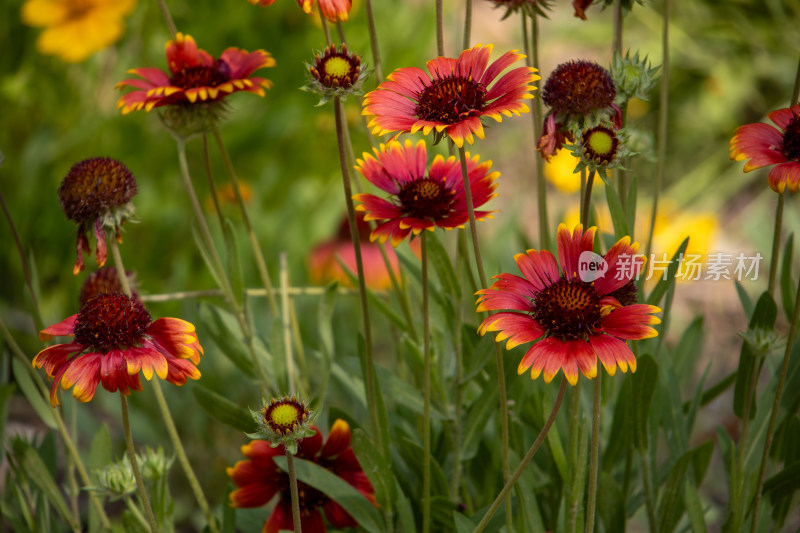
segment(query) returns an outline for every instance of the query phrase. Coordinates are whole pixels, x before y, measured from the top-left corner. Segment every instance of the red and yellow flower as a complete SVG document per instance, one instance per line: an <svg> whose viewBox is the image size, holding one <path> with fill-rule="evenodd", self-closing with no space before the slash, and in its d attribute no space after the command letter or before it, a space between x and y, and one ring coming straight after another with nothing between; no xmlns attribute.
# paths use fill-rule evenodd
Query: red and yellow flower
<svg viewBox="0 0 800 533"><path fill-rule="evenodd" d="M251 508L266 505L278 494L279 499L263 528L264 533L276 533L280 530L294 530L292 517L289 478L275 463L274 458L286 455L283 444L273 448L268 441L256 440L242 447L242 452L247 458L228 468L227 473L239 488L230 493L230 505L237 508ZM337 475L356 489L374 504L375 500L374 489L359 463L350 444L351 436L349 425L344 420L338 419L334 423L327 440L323 443L321 432L314 426L315 435L299 440L297 457L314 462ZM325 533L326 527L323 513L334 528L357 527L357 523L338 503L316 489L298 481L299 501L302 531L308 533Z"/></svg>
<svg viewBox="0 0 800 533"><path fill-rule="evenodd" d="M769 174L769 185L776 192L783 193L786 187L792 192L800 191L800 106L795 105L789 108L780 109L769 113L768 117L778 128L762 123L747 124L739 127L730 142L730 158L737 161L750 160L745 164L744 173L763 167L775 165Z"/></svg>
<svg viewBox="0 0 800 533"><path fill-rule="evenodd" d="M262 49L250 52L233 47L227 48L218 59L199 48L191 36L177 33L175 39L167 42L166 51L169 72L147 67L128 70L142 79L126 79L116 84L118 88L129 86L137 89L120 97L117 103L123 114L143 109L149 112L156 107L172 105L193 104L218 101L233 93L243 91L263 96L273 83L264 78L251 76L258 69L275 66L275 62L271 55Z"/></svg>
<svg viewBox="0 0 800 533"><path fill-rule="evenodd" d="M597 376L597 361L598 357L610 376L618 369L636 371L636 360L626 341L654 337L658 332L649 325L661 323L653 314L661 311L658 307L636 303L636 287L633 281L644 264L644 256L637 255L638 243L631 243L629 236L619 240L602 258L593 253L595 226L585 231L579 224L571 234L563 223L557 233L558 261L550 251L531 250L516 255L515 260L524 277L506 273L495 276L496 281L491 288L478 291L477 311L501 311L486 318L479 327L480 334L497 330L496 342L508 339L507 350L528 342L535 342L520 361L517 372L521 374L530 368L533 380L543 373L545 382L549 383L561 369L571 385L577 384L579 371L590 380ZM583 272L580 265L585 262L593 262L602 269Z"/></svg>
<svg viewBox="0 0 800 533"><path fill-rule="evenodd" d="M184 385L188 379L199 379L200 373L196 367L203 352L192 324L177 318L161 318L155 321L139 301L121 294L107 293L98 295L82 305L78 313L41 331L40 337L43 341L56 336L75 336L71 343L53 345L39 352L33 360L33 367L44 369L52 381L50 401L53 406L60 404L57 396L58 385L65 391L74 386L72 395L82 403L92 400L99 383L108 391L129 395L131 390L141 390L139 371L149 380L155 375L178 386Z"/></svg>
<svg viewBox="0 0 800 533"><path fill-rule="evenodd" d="M503 116L530 112L523 100L534 98L532 92L537 88L529 84L539 79L533 67L518 67L500 75L508 67L525 56L511 50L490 64L492 45L477 45L464 51L456 58L438 57L427 62L428 72L415 67L399 68L373 91L364 97L362 114L374 117L368 122L373 134L382 135L392 132L415 133L421 129L426 136L434 130L437 141L447 135L460 149L466 141L472 145L474 137L485 138L482 117L487 116L501 123Z"/></svg>
<svg viewBox="0 0 800 533"><path fill-rule="evenodd" d="M376 158L366 152L355 167L367 180L380 189L390 194L390 199L384 199L368 193L354 195L354 199L360 202L356 210L365 212L365 220L383 220L371 233L371 240L380 239L381 244L389 239L395 247L411 233L418 235L425 229L433 231L436 226L448 229L463 227L469 218L460 164L453 155L446 160L438 154L428 170L427 163L427 149L424 139L412 146L411 140L406 140L404 146L395 140L374 150ZM478 208L495 196L494 190L499 172L491 172L491 160L479 164L479 156L472 157L467 153L467 170L472 194L473 208ZM491 211L475 211L476 221L491 217Z"/></svg>
<svg viewBox="0 0 800 533"><path fill-rule="evenodd" d="M338 21L347 21L352 5L352 0L317 0L321 13L329 22L334 23ZM314 0L296 0L305 13L311 15L313 11ZM248 0L251 4L265 7L274 4L276 0Z"/></svg>

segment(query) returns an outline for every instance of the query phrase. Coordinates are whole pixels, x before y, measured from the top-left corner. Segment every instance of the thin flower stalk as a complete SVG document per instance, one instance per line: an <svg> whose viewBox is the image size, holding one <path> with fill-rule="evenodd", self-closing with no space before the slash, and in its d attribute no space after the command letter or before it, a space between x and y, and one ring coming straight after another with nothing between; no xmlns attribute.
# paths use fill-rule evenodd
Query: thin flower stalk
<svg viewBox="0 0 800 533"><path fill-rule="evenodd" d="M536 185L539 222L539 237L540 249L550 249L550 234L547 210L547 192L544 173L544 159L540 156L536 156L535 168L536 172ZM535 9L528 13L523 11L521 15L524 47L526 58L526 64L530 67L536 67L539 63L539 46L538 15ZM542 130L542 98L536 98L533 102L531 115L535 140ZM527 19L530 18L530 40L529 42Z"/></svg>
<svg viewBox="0 0 800 533"><path fill-rule="evenodd" d="M568 462L571 466L570 474L570 482L567 499L568 503L566 511L567 515L567 525L566 532L571 533L577 532L577 520L580 495L582 494L582 478L583 472L580 466L579 460L580 454L579 449L581 441L580 435L581 431L580 420L580 403L581 387L572 387L570 402L568 409L569 430L568 445Z"/></svg>
<svg viewBox="0 0 800 533"><path fill-rule="evenodd" d="M427 232L423 232L421 236L421 264L423 319L423 396L424 401L423 410L423 520L423 533L430 532L431 514L431 421L430 417L431 397L431 371L430 332L428 276Z"/></svg>
<svg viewBox="0 0 800 533"><path fill-rule="evenodd" d="M209 529L213 533L219 533L219 529L211 512L210 507L188 458L163 394L159 379L151 380L158 406L163 418L169 436L179 461L183 469L193 493L206 519ZM109 239L113 259L120 283L126 296L131 297L132 293L118 244L116 239Z"/></svg>
<svg viewBox="0 0 800 533"><path fill-rule="evenodd" d="M670 0L664 0L662 19L662 50L663 58L661 67L660 94L658 117L657 169L654 184L649 230L646 251L646 257L650 257L660 191L662 185L665 169L667 142L668 120L669 76L670 65L669 50L669 38Z"/></svg>
<svg viewBox="0 0 800 533"><path fill-rule="evenodd" d="M758 475L753 507L753 513L750 531L754 533L757 531L762 492L769 454L774 435L777 418L788 371L789 360L797 333L798 319L800 319L800 279L798 283L792 316L791 324L787 338L785 351L780 370L778 383L773 404L771 410Z"/></svg>
<svg viewBox="0 0 800 533"><path fill-rule="evenodd" d="M510 480L508 407L503 358L499 344L495 344L495 357L498 376L498 389L500 405L501 441L501 450L503 478L506 483ZM488 289L488 284L480 250L475 213L467 167L467 159L463 145L459 148L459 152L466 203L468 212L470 232L472 239L474 255L479 276L481 289ZM506 527L510 532L512 525L511 506L510 497L506 502Z"/></svg>
<svg viewBox="0 0 800 533"><path fill-rule="evenodd" d="M286 252L281 252L280 257L280 290L283 340L285 348L285 353L287 372L287 382L289 391L293 394L297 391L297 381L295 367L292 350L291 315L291 301L288 293L289 281L288 260Z"/></svg>
<svg viewBox="0 0 800 533"><path fill-rule="evenodd" d="M437 40L437 51L438 55L443 57L445 55L444 50L444 40L443 17L443 0L436 0L435 3L436 30Z"/></svg>
<svg viewBox="0 0 800 533"><path fill-rule="evenodd" d="M779 260L783 213L784 207L784 200L785 192L780 192L778 197L775 214L773 237L771 257L767 291L772 295L775 288L775 282L777 274L777 267Z"/></svg>
<svg viewBox="0 0 800 533"><path fill-rule="evenodd" d="M122 420L128 456L135 479L140 500L146 514L151 533L157 533L160 531L153 512L147 492L145 488L143 478L138 464L131 432L129 419L127 397L120 391Z"/></svg>
<svg viewBox="0 0 800 533"><path fill-rule="evenodd" d="M84 486L88 486L92 484L91 480L79 454L74 442L66 426L59 410L53 406L51 406L53 416L58 430L68 454L76 468ZM39 374L33 370L30 364L30 360L26 357L0 317L0 333L12 352L28 371L36 386L41 396L46 402L49 398L49 393ZM90 491L90 500L100 520L104 530L111 530L111 524L99 495Z"/></svg>
<svg viewBox="0 0 800 533"><path fill-rule="evenodd" d="M170 33L172 39L174 40L176 36L177 32L177 28L165 0L158 0L159 9L166 24Z"/></svg>
<svg viewBox="0 0 800 533"><path fill-rule="evenodd" d="M594 382L592 425L590 460L588 487L588 493L585 528L585 533L593 533L594 529L597 495L597 485L599 465L599 438L600 416L601 392L601 380L602 372L599 372Z"/></svg>
<svg viewBox="0 0 800 533"><path fill-rule="evenodd" d="M208 137L206 133L203 133L202 137L203 143L203 161L209 188L210 195L214 206L214 211L216 212L221 232L225 235L226 230L226 226L219 199L219 196L212 172L210 157L208 146Z"/></svg>
<svg viewBox="0 0 800 533"><path fill-rule="evenodd" d="M477 533L484 530L486 526L499 507L516 483L536 453L546 437L551 427L560 408L566 389L568 381L565 374L561 381L560 387L551 412L540 432L533 444L521 461L519 465L504 486L480 522L472 532Z"/></svg>
<svg viewBox="0 0 800 533"><path fill-rule="evenodd" d="M271 311L276 315L278 314L278 307L274 295L274 289L270 279L268 270L260 244L254 230L243 199L240 186L231 159L220 134L218 127L214 124L212 131L217 145L223 160L223 164L234 192L237 202L248 236L256 263L257 268L261 282L268 293L268 299Z"/></svg>
<svg viewBox="0 0 800 533"><path fill-rule="evenodd" d="M465 20L464 24L462 48L467 50L470 46L472 22L473 0L465 0Z"/></svg>
<svg viewBox="0 0 800 533"><path fill-rule="evenodd" d="M334 103L335 118L339 156L343 181L343 185L348 217L356 260L359 291L364 332L365 356L365 383L367 402L375 441L381 453L385 453L384 443L380 429L372 345L371 327L366 286L355 212L352 196L351 181L349 175L344 137L344 114L340 97L334 96ZM387 524L391 524L392 509L387 501L386 510Z"/></svg>
<svg viewBox="0 0 800 533"><path fill-rule="evenodd" d="M295 469L294 457L288 447L285 447L285 454L287 461L287 468L289 476L290 490L291 496L292 516L295 533L301 533L301 523L298 491L296 474Z"/></svg>
<svg viewBox="0 0 800 533"><path fill-rule="evenodd" d="M639 450L640 462L640 466L642 473L644 496L646 511L648 519L649 530L651 533L655 533L658 531L657 522L655 511L655 501L653 495L652 484L650 472L650 468L646 452L643 450Z"/></svg>
<svg viewBox="0 0 800 533"><path fill-rule="evenodd" d="M372 53L374 74L376 82L379 83L383 80L382 67L377 31L372 4L372 0L365 0L365 9L367 17L371 49Z"/></svg>
<svg viewBox="0 0 800 533"><path fill-rule="evenodd" d="M253 343L252 333L247 323L242 310L235 296L226 272L223 266L212 237L209 228L193 186L186 155L185 139L177 139L179 163L181 176L202 236L209 254L211 254L214 269L212 272L217 280L228 303L236 318L241 330L245 337L248 350L259 375L263 389L267 391L272 388L272 384L265 371L261 359L256 352Z"/></svg>

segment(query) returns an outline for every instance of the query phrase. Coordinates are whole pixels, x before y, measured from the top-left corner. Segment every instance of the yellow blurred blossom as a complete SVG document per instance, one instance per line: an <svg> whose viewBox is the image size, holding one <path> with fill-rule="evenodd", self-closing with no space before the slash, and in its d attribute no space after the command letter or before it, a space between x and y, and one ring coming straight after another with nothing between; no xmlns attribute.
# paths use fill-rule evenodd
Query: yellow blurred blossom
<svg viewBox="0 0 800 533"><path fill-rule="evenodd" d="M709 253L714 250L716 235L719 224L717 216L709 212L702 212L682 211L667 208L661 211L656 217L654 228L652 249L653 259L647 270L653 269L652 277L657 280L661 278L664 268L657 266L656 261L668 261L677 251L681 243L686 237L690 237L684 257L684 261L677 273L676 278L680 280L690 280L695 279L697 272Z"/></svg>
<svg viewBox="0 0 800 533"><path fill-rule="evenodd" d="M93 54L118 40L124 32L124 23L123 18L135 8L136 0L28 0L21 8L21 17L24 23L31 26L45 28L36 41L37 50L44 54L55 55L66 62L81 62Z"/></svg>
<svg viewBox="0 0 800 533"><path fill-rule="evenodd" d="M580 161L567 148L561 148L549 161L545 161L544 168L544 172L545 178L549 181L560 191L566 193L573 193L580 190L581 182L581 172L575 173L573 172ZM593 184L593 187L601 186L603 181L596 177ZM608 171L609 178L613 172Z"/></svg>

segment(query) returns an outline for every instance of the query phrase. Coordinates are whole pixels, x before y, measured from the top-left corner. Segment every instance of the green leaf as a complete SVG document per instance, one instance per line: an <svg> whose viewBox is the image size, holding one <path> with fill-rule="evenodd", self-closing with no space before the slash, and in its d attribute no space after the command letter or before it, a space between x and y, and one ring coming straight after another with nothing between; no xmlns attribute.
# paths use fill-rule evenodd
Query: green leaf
<svg viewBox="0 0 800 533"><path fill-rule="evenodd" d="M49 403L49 398L45 399L40 393L33 381L30 375L30 370L24 367L22 363L16 358L12 358L12 368L15 379L23 394L44 423L50 428L55 430L57 427L55 420L54 410Z"/></svg>
<svg viewBox="0 0 800 533"><path fill-rule="evenodd" d="M5 435L4 428L7 417L9 400L13 393L15 388L14 384L9 383L0 386L0 435Z"/></svg>
<svg viewBox="0 0 800 533"><path fill-rule="evenodd" d="M753 393L764 362L764 357L757 354L749 342L742 341L734 391L734 412L739 418L743 418L749 392L752 397L750 408L749 418L753 419L757 410L756 397ZM773 298L767 291L760 296L748 325L749 330L758 329L773 330L777 316L777 306Z"/></svg>
<svg viewBox="0 0 800 533"><path fill-rule="evenodd" d="M381 507L386 507L387 502L390 503L396 501L396 481L392 473L390 464L383 458L374 441L367 436L363 429L357 428L352 431L352 446L360 465L375 489L377 501Z"/></svg>
<svg viewBox="0 0 800 533"><path fill-rule="evenodd" d="M427 233L428 258L436 273L440 284L446 293L457 301L461 295L461 289L460 284L451 260L443 246L435 233Z"/></svg>
<svg viewBox="0 0 800 533"><path fill-rule="evenodd" d="M615 186L606 186L605 188L607 201L614 227L615 238L619 239L630 234L629 228L624 211Z"/></svg>
<svg viewBox="0 0 800 533"><path fill-rule="evenodd" d="M694 448L694 453L692 457L692 466L694 477L694 481L697 486L701 485L705 477L714 451L715 445L714 440L709 440Z"/></svg>
<svg viewBox="0 0 800 533"><path fill-rule="evenodd" d="M736 290L746 316L751 316L754 308L754 304L742 285L738 280L734 280Z"/></svg>
<svg viewBox="0 0 800 533"><path fill-rule="evenodd" d="M678 249L672 257L667 270L666 278L662 276L647 299L647 303L651 305L657 305L666 292L669 287L674 281L675 276L680 265L678 258L681 258L685 252L689 241L689 237L686 237L682 242Z"/></svg>
<svg viewBox="0 0 800 533"><path fill-rule="evenodd" d="M453 517L455 525L455 529L456 533L470 533L475 529L475 525L469 518L462 514L456 511L453 512Z"/></svg>
<svg viewBox="0 0 800 533"><path fill-rule="evenodd" d="M466 461L472 459L477 453L479 444L488 421L492 413L498 408L497 391L496 387L487 387L480 396L468 407L464 419L467 423L462 440L462 461Z"/></svg>
<svg viewBox="0 0 800 533"><path fill-rule="evenodd" d="M396 503L396 511L399 519L400 529L403 533L416 533L416 527L412 509L408 497L405 495L400 487L399 482L396 482L396 492L398 496Z"/></svg>
<svg viewBox="0 0 800 533"><path fill-rule="evenodd" d="M792 275L791 277L792 267L793 243L793 233L791 233L787 239L784 249L783 259L781 264L780 285L781 297L783 306L787 319L791 322L793 314L795 298L795 285L792 281Z"/></svg>
<svg viewBox="0 0 800 533"><path fill-rule="evenodd" d="M92 439L89 457L87 466L90 474L95 470L101 469L110 464L112 460L111 449L111 436L107 425L104 422L98 429Z"/></svg>
<svg viewBox="0 0 800 533"><path fill-rule="evenodd" d="M462 377L462 383L467 383L473 380L484 369L494 353L495 335L492 333L481 337L477 337L475 326L470 324L464 324L461 331L464 366L464 373ZM479 339L477 343L474 342Z"/></svg>
<svg viewBox="0 0 800 533"><path fill-rule="evenodd" d="M249 410L238 405L214 391L199 384L195 384L192 388L192 392L196 400L200 407L213 417L227 425L244 433L254 433L258 431L258 427L253 418Z"/></svg>
<svg viewBox="0 0 800 533"><path fill-rule="evenodd" d="M632 376L632 383L633 413L631 430L633 445L643 452L648 447L648 419L652 397L658 380L658 365L652 356L645 354L637 359L637 371Z"/></svg>
<svg viewBox="0 0 800 533"><path fill-rule="evenodd" d="M193 223L192 228L192 232L195 243L208 270L214 279L217 286L222 287L223 285L215 265L212 261L208 251L203 242L202 238L201 238L195 225Z"/></svg>
<svg viewBox="0 0 800 533"><path fill-rule="evenodd" d="M698 359L703 339L704 316L700 316L695 318L685 330L677 346L674 351L673 366L677 375L682 379L689 377L687 374L693 370L693 365Z"/></svg>
<svg viewBox="0 0 800 533"><path fill-rule="evenodd" d="M296 457L294 461L296 475L298 480L320 491L338 503L358 522L361 527L370 532L379 533L385 529L381 517L376 508L369 500L351 485L335 474L313 462ZM288 473L286 456L274 457L275 462L281 470Z"/></svg>
<svg viewBox="0 0 800 533"><path fill-rule="evenodd" d="M635 404L633 400L633 378L636 374L627 374L623 377L621 386L615 402L610 434L604 451L602 464L609 465L613 464L626 455L632 443L631 439L633 410Z"/></svg>
<svg viewBox="0 0 800 533"><path fill-rule="evenodd" d="M597 493L597 511L600 518L603 522L605 526L605 531L625 531L625 499L620 487L608 473L604 472L600 475Z"/></svg>
<svg viewBox="0 0 800 533"><path fill-rule="evenodd" d="M247 348L241 338L238 322L230 313L207 302L201 302L198 314L199 321L203 327L222 353L241 371L249 377L256 377L256 372L252 359Z"/></svg>
<svg viewBox="0 0 800 533"><path fill-rule="evenodd" d="M691 462L693 451L689 451L682 455L675 463L670 470L664 485L657 512L658 533L670 533L677 525L684 511L683 498L685 477Z"/></svg>
<svg viewBox="0 0 800 533"><path fill-rule="evenodd" d="M335 343L333 329L333 320L338 284L334 282L326 287L324 295L320 299L317 314L318 331L320 346L319 350L321 362L319 373L321 377L321 381L318 386L313 392L316 398L322 399L325 398L331 375L331 368L335 347Z"/></svg>
<svg viewBox="0 0 800 533"><path fill-rule="evenodd" d="M43 493L45 497L62 518L67 522L73 530L78 530L80 526L75 521L54 479L35 449L28 443L19 438L13 440L12 447L15 460L25 474Z"/></svg>

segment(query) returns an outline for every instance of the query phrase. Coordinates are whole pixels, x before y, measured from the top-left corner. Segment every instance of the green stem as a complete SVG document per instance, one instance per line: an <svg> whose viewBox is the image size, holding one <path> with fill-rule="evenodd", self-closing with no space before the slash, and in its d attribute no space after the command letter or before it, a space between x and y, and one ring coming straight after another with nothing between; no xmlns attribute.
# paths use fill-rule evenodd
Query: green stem
<svg viewBox="0 0 800 533"><path fill-rule="evenodd" d="M378 39L377 32L371 0L365 0L365 9L367 17L370 40L373 62L373 66L376 82L380 83L383 79L382 67Z"/></svg>
<svg viewBox="0 0 800 533"><path fill-rule="evenodd" d="M614 26L614 34L612 54L616 52L621 54L623 43L623 19L622 4L621 0L617 0L614 5L614 18L613 22Z"/></svg>
<svg viewBox="0 0 800 533"><path fill-rule="evenodd" d="M599 465L599 437L602 369L599 369L594 384L592 428L589 476L588 496L586 516L585 533L593 533L594 528L597 492L597 484Z"/></svg>
<svg viewBox="0 0 800 533"><path fill-rule="evenodd" d="M591 196L595 172L593 170L588 173L583 199L583 203L580 216L580 220L585 230L589 223L589 216L591 200Z"/></svg>
<svg viewBox="0 0 800 533"><path fill-rule="evenodd" d="M129 459L137 486L139 497L143 506L148 520L151 533L157 533L159 529L146 491L136 455L130 427L127 398L122 392L120 392L122 420L128 455Z"/></svg>
<svg viewBox="0 0 800 533"><path fill-rule="evenodd" d="M67 452L76 468L84 486L92 485L91 480L70 434L58 409L52 406L52 413L59 433L62 439ZM50 399L48 391L40 376L33 368L30 360L23 352L0 316L0 333L12 352L28 371L43 399L49 404ZM90 499L100 519L103 529L107 531L111 531L111 524L103 506L100 496L96 493L90 492Z"/></svg>
<svg viewBox="0 0 800 533"><path fill-rule="evenodd" d="M212 171L208 146L208 137L206 133L202 134L203 146L203 160L210 193L220 227L221 232L225 233L226 229L224 217L218 195Z"/></svg>
<svg viewBox="0 0 800 533"><path fill-rule="evenodd" d="M577 530L578 500L580 492L579 482L581 473L578 467L579 462L580 420L580 400L581 386L572 387L570 402L568 411L569 431L568 447L569 461L568 461L571 466L570 475L570 484L568 493L567 518L567 525L566 532L573 533Z"/></svg>
<svg viewBox="0 0 800 533"><path fill-rule="evenodd" d="M650 533L655 533L658 531L655 513L655 504L652 491L652 483L650 477L650 471L645 452L641 450L639 450L642 474L645 505L648 519L649 529Z"/></svg>
<svg viewBox="0 0 800 533"><path fill-rule="evenodd" d="M498 376L498 389L500 404L501 432L501 448L503 475L504 482L508 482L510 473L509 454L509 434L507 397L504 366L500 345L495 342L495 357ZM462 144L459 150L463 184L475 259L482 289L488 288L487 279L485 273L480 249L470 182L468 174L466 154ZM512 530L511 502L509 498L506 502L506 523L508 531Z"/></svg>
<svg viewBox="0 0 800 533"><path fill-rule="evenodd" d="M376 444L381 453L385 456L386 451L381 432L378 410L374 363L372 349L372 340L370 319L361 249L349 175L344 137L344 115L340 98L335 95L334 105L337 140L344 192L352 243L355 252L358 282L364 332L365 363L364 374L367 403ZM387 523L390 527L392 520L392 510L390 506L391 502L387 502L386 509Z"/></svg>
<svg viewBox="0 0 800 533"><path fill-rule="evenodd" d="M553 423L561 405L567 384L567 378L562 376L560 387L552 410L539 434L531 447L521 461L519 465L498 495L480 522L472 532L477 533L483 530L499 507L503 500L514 486L546 437Z"/></svg>
<svg viewBox="0 0 800 533"><path fill-rule="evenodd" d="M463 39L463 44L462 48L465 50L470 48L472 20L473 2L472 0L465 0L465 17Z"/></svg>
<svg viewBox="0 0 800 533"><path fill-rule="evenodd" d="M125 503L127 508L138 522L142 528L147 529L149 525L146 518L135 504L130 497L125 497Z"/></svg>
<svg viewBox="0 0 800 533"><path fill-rule="evenodd" d="M28 291L32 301L35 326L37 331L44 329L44 325L40 312L38 300L33 285L32 278L26 256L13 219L5 201L2 191L0 191L0 204L10 227L21 263L23 274Z"/></svg>
<svg viewBox="0 0 800 533"><path fill-rule="evenodd" d="M462 327L464 319L463 290L456 303L455 321L453 338L455 362L455 378L454 382L455 394L454 411L452 428L453 450L453 469L450 487L450 497L452 501L458 501L459 488L461 484L461 445L462 431L461 426L463 395L464 391L462 386L463 376L463 358ZM454 265L457 271L462 259L462 246L456 246ZM465 232L459 232L459 243Z"/></svg>
<svg viewBox="0 0 800 533"><path fill-rule="evenodd" d="M157 403L163 417L168 434L177 455L178 460L185 474L190 487L207 521L209 530L213 533L219 533L219 529L213 516L209 505L201 486L189 461L164 396L159 379L153 379L152 383Z"/></svg>
<svg viewBox="0 0 800 533"><path fill-rule="evenodd" d="M267 393L271 388L271 382L255 349L253 341L253 335L242 310L235 296L212 237L209 228L193 186L187 160L185 139L179 138L177 142L178 154L181 177L192 207L200 232L212 261L215 270L214 277L218 280L221 289L230 308L233 312L246 341L249 353L260 378L263 393ZM271 291L267 290L268 298Z"/></svg>
<svg viewBox="0 0 800 533"><path fill-rule="evenodd" d="M287 468L289 475L291 500L293 523L295 533L301 533L301 523L298 491L294 460L293 454L284 446L287 463Z"/></svg>
<svg viewBox="0 0 800 533"><path fill-rule="evenodd" d="M346 43L346 38L343 25L341 21L337 19L337 31L339 35L339 39L340 43Z"/></svg>
<svg viewBox="0 0 800 533"><path fill-rule="evenodd" d="M294 394L297 390L297 386L295 374L295 366L293 358L292 349L291 320L291 301L288 293L289 281L288 260L286 252L281 252L279 257L280 263L280 284L283 339L285 350L287 373L287 386L290 392Z"/></svg>
<svg viewBox="0 0 800 533"><path fill-rule="evenodd" d="M158 0L158 4L162 15L168 28L172 38L174 40L176 36L177 32L177 28L166 4L165 0Z"/></svg>
<svg viewBox="0 0 800 533"><path fill-rule="evenodd" d="M423 533L430 532L431 513L431 422L430 418L431 396L431 368L429 302L428 285L427 231L423 231L421 238L421 251L423 322L423 344L424 348L423 355L424 364L423 373L423 396L424 400L423 417L423 521L422 523Z"/></svg>
<svg viewBox="0 0 800 533"><path fill-rule="evenodd" d="M779 193L778 198L775 215L772 249L767 290L771 296L775 287L775 281L777 273L777 266L779 262L780 242L784 204L784 193Z"/></svg>
<svg viewBox="0 0 800 533"><path fill-rule="evenodd" d="M539 223L540 249L550 249L550 235L547 205L547 191L544 173L544 161L542 155L537 153L535 157L537 199ZM531 26L530 45L525 35L527 31L526 16L522 15L523 35L528 67L536 67L539 63L539 44L538 15L534 9L530 16ZM542 98L535 98L532 105L532 114L534 146L536 146L537 138L541 134L543 121Z"/></svg>
<svg viewBox="0 0 800 533"><path fill-rule="evenodd" d="M119 281L125 295L131 298L132 292L129 282L122 259L119 247L117 240L113 238L108 239L112 253L112 257L114 261Z"/></svg>
<svg viewBox="0 0 800 533"><path fill-rule="evenodd" d="M435 0L436 22L437 48L437 52L439 56L444 56L444 41L443 18L443 0Z"/></svg>
<svg viewBox="0 0 800 533"><path fill-rule="evenodd" d="M668 114L669 80L669 30L670 0L664 0L662 35L662 50L663 58L661 70L662 74L660 85L660 102L658 116L658 139L657 150L658 160L654 186L650 218L650 224L645 257L650 258L660 190L662 185L666 159Z"/></svg>
<svg viewBox="0 0 800 533"><path fill-rule="evenodd" d="M234 192L237 202L248 236L262 284L267 291L270 308L273 314L278 315L278 306L274 296L274 289L271 282L268 270L260 244L247 211L241 191L240 185L233 166L232 161L226 148L216 124L211 129L223 160L223 164Z"/></svg>
<svg viewBox="0 0 800 533"><path fill-rule="evenodd" d="M770 415L763 451L762 458L759 469L753 507L753 515L751 525L751 533L755 533L757 529L759 510L767 462L774 435L775 426L788 370L788 366L797 331L798 321L800 317L800 279L796 291L796 295L793 312L784 355L780 371L778 384Z"/></svg>
<svg viewBox="0 0 800 533"><path fill-rule="evenodd" d="M326 46L330 46L332 43L332 39L329 26L327 21L323 15L321 9L319 14L320 18L321 24L325 36Z"/></svg>

